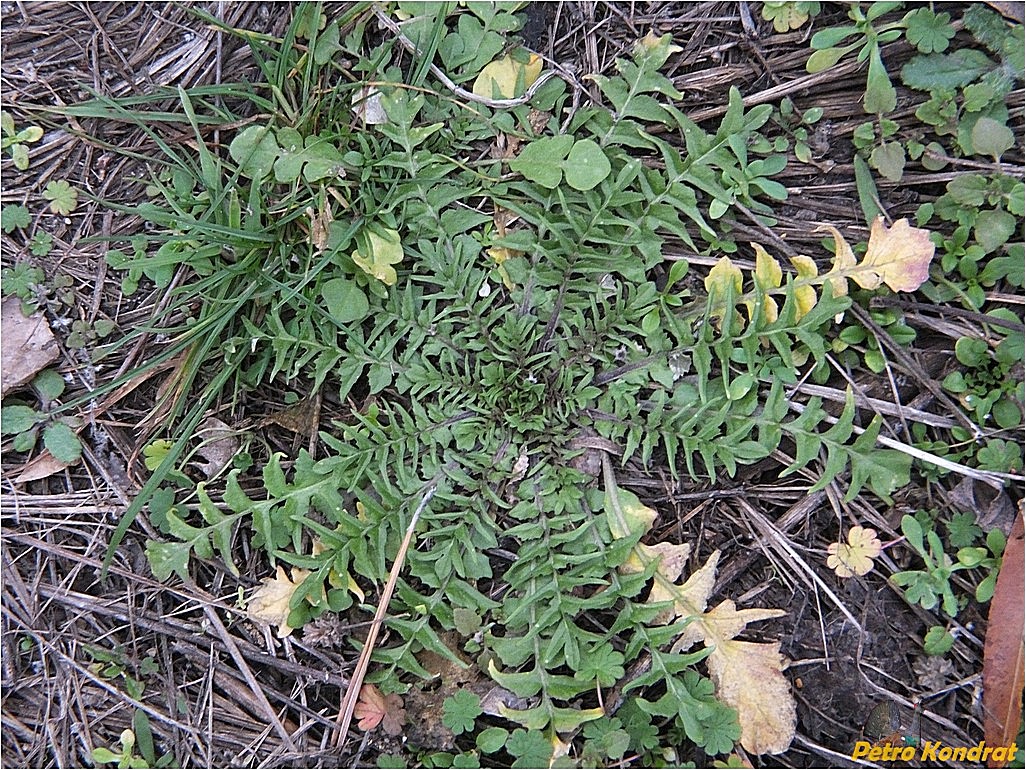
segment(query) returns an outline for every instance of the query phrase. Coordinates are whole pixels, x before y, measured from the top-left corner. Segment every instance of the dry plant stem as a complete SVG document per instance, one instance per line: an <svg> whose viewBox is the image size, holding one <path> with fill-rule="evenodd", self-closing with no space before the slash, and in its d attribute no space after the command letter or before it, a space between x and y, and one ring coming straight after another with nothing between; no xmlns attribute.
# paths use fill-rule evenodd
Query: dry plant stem
<svg viewBox="0 0 1026 770"><path fill-rule="evenodd" d="M239 670L242 674L256 699L256 704L268 720L269 724L279 736L287 747L293 751L298 751L291 737L274 710L241 653L234 640L230 635L211 604L203 601L203 610L217 634L225 645ZM191 580L184 583L196 592L197 596L202 595L200 590Z"/></svg>
<svg viewBox="0 0 1026 770"><path fill-rule="evenodd" d="M925 371L870 317L869 313L853 302L849 310L865 327L875 335L881 347L886 346L891 354L910 374L914 375L931 394L951 410L952 414L973 434L974 438L978 440L983 437L982 431L965 415L959 407Z"/></svg>
<svg viewBox="0 0 1026 770"><path fill-rule="evenodd" d="M777 527L743 497L738 497L735 501L743 511L747 519L766 540L769 546L784 556L786 561L800 568L799 572L804 571L815 585L826 594L860 633L864 634L864 628L849 610L844 603L794 549L787 538L781 533ZM809 585L809 581L803 578L803 582Z"/></svg>
<svg viewBox="0 0 1026 770"><path fill-rule="evenodd" d="M333 737L335 747L341 749L345 742L363 680L366 674L380 628L385 616L408 550L412 542L416 525L422 512L435 493L437 488L433 484L426 492L411 519L395 559L387 582L383 591L365 643L342 702L336 724L336 731Z"/></svg>

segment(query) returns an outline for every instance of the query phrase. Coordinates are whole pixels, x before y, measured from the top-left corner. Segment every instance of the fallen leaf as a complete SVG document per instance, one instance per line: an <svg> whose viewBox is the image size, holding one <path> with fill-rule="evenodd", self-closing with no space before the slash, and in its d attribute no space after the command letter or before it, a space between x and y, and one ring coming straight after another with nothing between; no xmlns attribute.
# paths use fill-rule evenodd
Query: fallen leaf
<svg viewBox="0 0 1026 770"><path fill-rule="evenodd" d="M378 125L390 123L382 103L382 94L378 89L372 86L364 86L354 94L352 102L354 112L359 120L367 125Z"/></svg>
<svg viewBox="0 0 1026 770"><path fill-rule="evenodd" d="M19 484L46 478L67 468L69 464L56 459L49 451L45 450L23 466L21 472L15 479L15 483Z"/></svg>
<svg viewBox="0 0 1026 770"><path fill-rule="evenodd" d="M839 542L831 543L828 547L827 566L835 571L839 577L846 578L865 575L873 569L873 559L880 555L882 548L881 540L877 539L875 530L856 526L849 530L846 543Z"/></svg>
<svg viewBox="0 0 1026 770"><path fill-rule="evenodd" d="M995 590L990 606L983 658L983 707L985 740L989 746L1009 746L1018 734L1023 716L1024 662L1024 626L1026 619L1023 600L1024 590L1024 537L1023 504L1020 500L1018 514L1004 552ZM999 767L1004 765L990 760L989 767Z"/></svg>
<svg viewBox="0 0 1026 770"><path fill-rule="evenodd" d="M264 578L261 585L255 590L248 603L247 610L250 617L262 622L278 626L277 638L284 638L290 635L293 629L287 623L290 612L289 603L297 588L310 573L306 570L295 568L291 569L291 581L282 566L278 565L275 577Z"/></svg>
<svg viewBox="0 0 1026 770"><path fill-rule="evenodd" d="M302 435L309 435L315 431L318 423L320 411L318 400L314 397L307 397L278 412L271 413L260 422L261 427L273 423L289 431Z"/></svg>
<svg viewBox="0 0 1026 770"><path fill-rule="evenodd" d="M521 95L536 82L541 73L543 61L539 55L530 53L528 62L524 63L514 60L510 54L493 61L484 67L474 82L472 90L475 95L487 99L495 98L496 92L499 98L510 99Z"/></svg>
<svg viewBox="0 0 1026 770"><path fill-rule="evenodd" d="M202 442L196 451L197 455L204 458L205 462L197 461L195 464L202 469L207 479L211 479L223 470L233 459L239 450L240 444L235 431L225 423L216 417L210 417L202 423L197 430L197 436Z"/></svg>
<svg viewBox="0 0 1026 770"><path fill-rule="evenodd" d="M334 219L328 197L324 195L319 210L311 206L306 208L305 212L310 222L309 242L314 248L316 254L321 254L326 248L328 243L330 226Z"/></svg>
<svg viewBox="0 0 1026 770"><path fill-rule="evenodd" d="M384 696L374 684L364 684L361 688L359 697L353 712L358 721L358 728L365 731L372 730L380 724L386 735L397 736L402 733L402 725L407 721L402 698L395 694Z"/></svg>
<svg viewBox="0 0 1026 770"><path fill-rule="evenodd" d="M0 370L3 376L0 394L4 395L30 382L37 373L60 357L60 351L55 338L44 316L40 312L27 317L22 312L20 299L14 295L3 300L0 310L0 323L4 332L0 336Z"/></svg>

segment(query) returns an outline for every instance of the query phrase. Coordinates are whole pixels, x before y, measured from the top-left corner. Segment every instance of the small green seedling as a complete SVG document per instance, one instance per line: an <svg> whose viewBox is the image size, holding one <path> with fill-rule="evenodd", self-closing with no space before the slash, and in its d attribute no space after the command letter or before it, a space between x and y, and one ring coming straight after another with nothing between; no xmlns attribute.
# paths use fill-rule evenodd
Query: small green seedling
<svg viewBox="0 0 1026 770"><path fill-rule="evenodd" d="M907 515L902 518L902 530L910 546L925 561L926 569L905 571L894 574L891 579L896 585L905 588L905 595L909 602L919 604L926 609L932 609L940 603L945 613L952 617L956 616L960 608L960 601L956 598L950 581L955 572L979 567L991 571L977 587L975 594L977 601L984 602L991 598L996 584L997 569L1000 565L1000 556L1004 549L1004 537L999 530L992 531L987 538L987 548L977 547L959 548L954 561L945 551L939 535L931 529L924 533L923 527L915 517Z"/></svg>
<svg viewBox="0 0 1026 770"><path fill-rule="evenodd" d="M0 148L10 151L10 155L17 169L23 171L28 168L30 161L28 149L26 145L37 142L43 137L43 129L37 126L30 126L19 131L16 129L13 117L8 112L4 111L0 113L0 130L2 130L2 140L0 140Z"/></svg>
<svg viewBox="0 0 1026 770"><path fill-rule="evenodd" d="M53 369L42 370L33 380L31 385L39 397L42 407L42 412L25 404L11 404L0 409L0 435L14 435L13 448L15 452L26 452L33 450L41 433L45 448L61 463L70 465L81 459L82 447L76 431L81 424L77 418L58 416L50 405L64 392L64 379Z"/></svg>

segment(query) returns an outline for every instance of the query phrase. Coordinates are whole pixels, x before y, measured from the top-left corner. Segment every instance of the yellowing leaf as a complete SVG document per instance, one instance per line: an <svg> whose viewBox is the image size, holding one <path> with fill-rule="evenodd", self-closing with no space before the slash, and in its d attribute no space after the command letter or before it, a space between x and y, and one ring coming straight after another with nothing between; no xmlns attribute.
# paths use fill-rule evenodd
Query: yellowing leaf
<svg viewBox="0 0 1026 770"><path fill-rule="evenodd" d="M280 564L274 578L263 578L262 583L254 592L248 603L247 613L256 620L278 626L277 638L284 638L290 635L293 629L287 623L290 611L289 604L292 597L298 587L309 574L309 571L297 568L292 569L291 581Z"/></svg>
<svg viewBox="0 0 1026 770"><path fill-rule="evenodd" d="M803 317L814 307L818 299L814 286L808 284L795 287L795 296L797 303L797 318ZM799 279L813 279L817 277L818 271L814 261L806 256L800 255L791 258L791 262L798 274Z"/></svg>
<svg viewBox="0 0 1026 770"><path fill-rule="evenodd" d="M768 291L780 287L782 280L782 269L778 261L770 255L760 244L751 243L756 254L756 267L753 275L757 291L762 295L762 314L767 323L772 323L778 318L779 310L775 299L769 295ZM748 310L750 320L754 320L754 315L756 311L756 301L749 300L745 303Z"/></svg>
<svg viewBox="0 0 1026 770"><path fill-rule="evenodd" d="M851 247L836 228L830 225L826 225L816 229L829 231L833 237L835 245L835 250L831 270L826 274L831 285L834 297L847 296L848 288L846 273L856 266L856 258ZM843 273L839 276L835 276L834 273Z"/></svg>
<svg viewBox="0 0 1026 770"><path fill-rule="evenodd" d="M526 64L514 60L510 54L493 61L484 67L474 82L472 90L474 94L486 99L495 98L496 92L500 98L510 99L521 95L536 82L541 73L543 61L539 55L531 53Z"/></svg>
<svg viewBox="0 0 1026 770"><path fill-rule="evenodd" d="M734 639L750 623L783 615L781 610L758 608L738 610L733 601L726 600L707 613L706 608L715 583L719 551L714 551L705 565L690 575L683 585L676 585L687 552L637 544L629 562L620 570L630 572L651 564L653 558L660 558L648 602L672 602L672 607L652 620L652 624L666 624L681 616L690 620L672 647L673 652L687 649L699 642L712 649L706 663L721 701L737 710L742 732L741 742L745 749L754 753L782 753L790 746L796 728L796 709L788 681L783 676L784 663L779 652L779 644L741 642ZM603 462L606 512L612 530L613 520L627 520L623 510L631 506L619 499L625 493L616 486L609 461ZM719 272L727 280L733 280L731 265ZM620 524L621 531L632 531L626 524Z"/></svg>
<svg viewBox="0 0 1026 770"><path fill-rule="evenodd" d="M882 548L881 541L876 537L877 533L874 529L857 526L851 528L848 533L847 543L836 542L829 545L827 563L828 567L834 570L839 577L846 578L865 575L872 570L874 558L880 555Z"/></svg>
<svg viewBox="0 0 1026 770"><path fill-rule="evenodd" d="M722 319L727 311L726 304L728 300L728 295L736 298L740 295L743 280L742 271L725 255L711 269L704 282L712 308L712 317Z"/></svg>
<svg viewBox="0 0 1026 770"><path fill-rule="evenodd" d="M721 641L707 659L708 670L719 698L737 711L742 733L740 742L747 751L758 754L778 754L787 751L794 737L796 725L796 709L788 681L783 675L784 662L779 651L779 643L751 643L732 639Z"/></svg>
<svg viewBox="0 0 1026 770"><path fill-rule="evenodd" d="M857 271L852 277L862 288L873 289L884 283L894 291L912 292L918 289L928 278L930 264L935 252L935 247L929 236L929 230L911 227L906 219L897 220L891 228L887 228L882 217L877 217L872 224L869 242L861 267L869 268L869 272Z"/></svg>
<svg viewBox="0 0 1026 770"><path fill-rule="evenodd" d="M644 571L646 567L654 561L659 561L658 573L671 582L679 579L690 553L690 544L676 544L663 542L653 545L639 544L635 547L625 563L619 568L622 574L632 574ZM654 599L650 597L649 602L662 601ZM653 586L654 592L658 586Z"/></svg>
<svg viewBox="0 0 1026 770"><path fill-rule="evenodd" d="M662 600L674 600L673 610L658 615L654 622L667 623L678 617L699 617L705 610L715 583L716 568L721 551L715 550L704 566L692 573L683 585L679 586L657 573L652 592L664 597ZM696 622L692 622L685 629L678 641L683 649L705 637L705 630ZM649 601L653 601L650 593Z"/></svg>
<svg viewBox="0 0 1026 770"><path fill-rule="evenodd" d="M397 274L392 265L400 263L404 257L404 253L399 234L395 229L379 227L374 229L369 228L363 231L358 241L360 247L351 256L355 264L371 276L390 286L396 284Z"/></svg>
<svg viewBox="0 0 1026 770"><path fill-rule="evenodd" d="M616 540L631 536L639 537L649 530L657 517L656 511L642 504L636 495L628 491L613 487L612 492L607 484L604 506L608 524L611 533Z"/></svg>
<svg viewBox="0 0 1026 770"><path fill-rule="evenodd" d="M712 646L724 639L731 639L741 633L749 623L775 618L785 615L784 611L778 609L754 608L738 610L733 600L725 600L710 611L702 615L700 623L695 623L696 630L702 633L707 646Z"/></svg>

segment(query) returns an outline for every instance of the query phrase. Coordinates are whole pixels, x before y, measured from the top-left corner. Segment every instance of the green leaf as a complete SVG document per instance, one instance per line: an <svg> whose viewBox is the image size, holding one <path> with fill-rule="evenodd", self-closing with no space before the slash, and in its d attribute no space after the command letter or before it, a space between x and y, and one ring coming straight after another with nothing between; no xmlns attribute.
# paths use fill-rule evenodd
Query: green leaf
<svg viewBox="0 0 1026 770"><path fill-rule="evenodd" d="M239 165L240 174L255 180L261 180L270 173L279 154L280 150L272 130L266 126L250 126L242 131L234 138L229 146L229 154Z"/></svg>
<svg viewBox="0 0 1026 770"><path fill-rule="evenodd" d="M28 227L31 223L31 216L26 206L20 205L9 204L4 206L0 211L0 225L5 233L10 233L17 228L23 228Z"/></svg>
<svg viewBox="0 0 1026 770"><path fill-rule="evenodd" d="M882 214L878 203L879 195L868 163L857 154L853 160L856 185L860 203L867 226Z"/></svg>
<svg viewBox="0 0 1026 770"><path fill-rule="evenodd" d="M883 114L893 111L896 105L897 95L883 64L879 47L875 45L870 50L866 90L864 100L864 107L866 112L872 114Z"/></svg>
<svg viewBox="0 0 1026 770"><path fill-rule="evenodd" d="M330 140L316 136L303 137L294 128L283 128L277 134L278 156L273 165L275 180L284 183L294 182L302 175L304 180L311 183L322 179L337 176L343 171L343 161L341 153Z"/></svg>
<svg viewBox="0 0 1026 770"><path fill-rule="evenodd" d="M148 470L153 471L157 469L171 450L173 445L172 441L164 439L155 439L143 447L144 465Z"/></svg>
<svg viewBox="0 0 1026 770"><path fill-rule="evenodd" d="M901 77L906 86L923 91L931 91L943 89L952 90L966 86L994 67L994 63L981 51L970 48L964 48L950 54L933 54L916 56L902 67Z"/></svg>
<svg viewBox="0 0 1026 770"><path fill-rule="evenodd" d="M58 399L65 389L65 382L63 378L56 369L49 368L40 371L32 381L32 385L43 401L48 402Z"/></svg>
<svg viewBox="0 0 1026 770"><path fill-rule="evenodd" d="M466 690L462 690L443 700L443 711L442 722L455 734L472 731L475 719L483 713L478 696Z"/></svg>
<svg viewBox="0 0 1026 770"><path fill-rule="evenodd" d="M938 656L946 654L952 647L954 643L954 638L943 626L932 626L927 632L924 638L924 651L927 655L934 656Z"/></svg>
<svg viewBox="0 0 1026 770"><path fill-rule="evenodd" d="M506 746L507 752L516 758L513 764L514 768L538 768L549 767L552 758L553 750L552 746L542 733L537 729L526 730L518 728L511 735Z"/></svg>
<svg viewBox="0 0 1026 770"><path fill-rule="evenodd" d="M482 752L487 754L494 753L504 748L509 737L509 733L506 729L499 727L491 727L485 729L479 733L476 738L476 745Z"/></svg>
<svg viewBox="0 0 1026 770"><path fill-rule="evenodd" d="M997 162L1003 153L1015 145L1014 133L1003 123L988 117L981 117L976 121L971 133L973 148L977 154L990 156Z"/></svg>
<svg viewBox="0 0 1026 770"><path fill-rule="evenodd" d="M77 207L78 190L64 180L56 180L49 182L43 192L43 197L50 201L50 210L59 215L65 216L74 211Z"/></svg>
<svg viewBox="0 0 1026 770"><path fill-rule="evenodd" d="M611 169L610 163L605 153L597 143L589 138L575 142L563 165L567 183L573 188L580 191L586 191L592 189L609 176Z"/></svg>
<svg viewBox="0 0 1026 770"><path fill-rule="evenodd" d="M353 279L340 277L328 280L321 286L321 295L333 319L340 324L346 324L366 318L369 312L369 303L365 293Z"/></svg>
<svg viewBox="0 0 1026 770"><path fill-rule="evenodd" d="M900 142L885 142L875 147L870 156L870 164L875 168L888 180L894 182L900 182L902 177L905 164L905 151Z"/></svg>
<svg viewBox="0 0 1026 770"><path fill-rule="evenodd" d="M955 30L950 23L950 13L936 13L928 8L918 8L906 14L904 20L906 27L905 36L908 41L917 47L919 51L925 54L944 51L955 34Z"/></svg>
<svg viewBox="0 0 1026 770"><path fill-rule="evenodd" d="M82 451L81 443L75 431L65 423L57 421L50 424L43 430L43 440L45 448L60 462L70 465L76 462L80 459Z"/></svg>
<svg viewBox="0 0 1026 770"><path fill-rule="evenodd" d="M188 578L188 566L191 548L189 543L183 542L172 542L164 543L151 540L146 541L145 555L155 578L160 582L167 580L172 573L177 573L183 580Z"/></svg>
<svg viewBox="0 0 1026 770"><path fill-rule="evenodd" d="M806 64L806 69L808 73L813 74L827 70L836 65L839 60L845 55L855 49L855 44L850 46L817 50L812 53Z"/></svg>
<svg viewBox="0 0 1026 770"><path fill-rule="evenodd" d="M982 211L977 215L973 230L974 237L987 254L996 250L1007 242L1015 232L1017 221L1013 215L1000 209Z"/></svg>
<svg viewBox="0 0 1026 770"><path fill-rule="evenodd" d="M27 406L19 405L13 405L0 408L0 432L4 435L12 435L22 433L30 429L47 416Z"/></svg>
<svg viewBox="0 0 1026 770"><path fill-rule="evenodd" d="M510 169L521 174L527 179L550 189L557 187L562 179L563 169L563 162L575 144L574 137L570 135L560 135L536 140L528 144L515 159L510 161Z"/></svg>
<svg viewBox="0 0 1026 770"><path fill-rule="evenodd" d="M338 21L332 21L317 38L314 50L314 60L317 65L323 65L330 61L339 48L340 33Z"/></svg>

